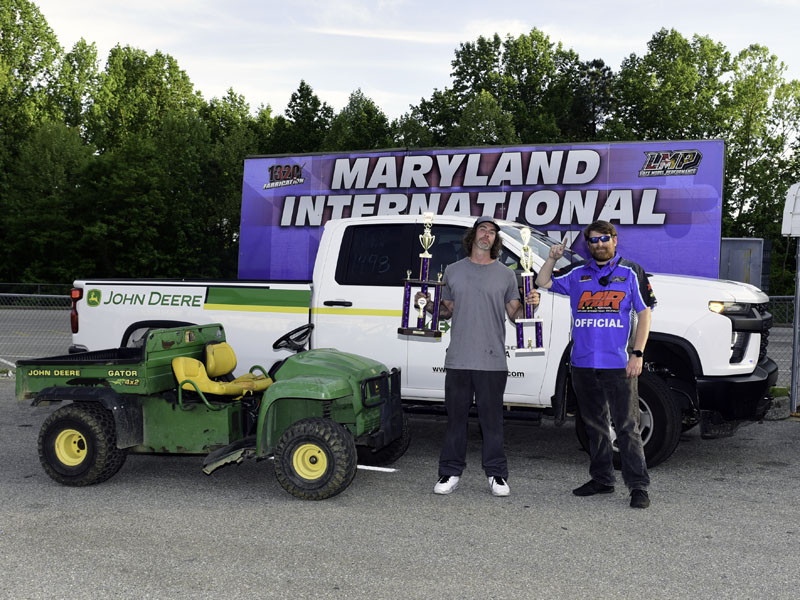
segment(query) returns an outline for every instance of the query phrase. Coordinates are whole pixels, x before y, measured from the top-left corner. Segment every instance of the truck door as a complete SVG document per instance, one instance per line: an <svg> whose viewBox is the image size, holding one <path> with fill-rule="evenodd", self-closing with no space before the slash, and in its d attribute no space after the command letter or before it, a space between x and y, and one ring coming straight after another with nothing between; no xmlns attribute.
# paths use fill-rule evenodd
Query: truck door
<svg viewBox="0 0 800 600"><path fill-rule="evenodd" d="M312 304L312 320L315 324L314 347L329 347L366 356L381 361L389 368L400 367L403 371L403 386L407 385L407 339L396 332L401 322L403 283L410 261L413 224L377 223L376 224L338 225L324 241L326 245L319 248L317 267L314 273L314 290Z"/></svg>

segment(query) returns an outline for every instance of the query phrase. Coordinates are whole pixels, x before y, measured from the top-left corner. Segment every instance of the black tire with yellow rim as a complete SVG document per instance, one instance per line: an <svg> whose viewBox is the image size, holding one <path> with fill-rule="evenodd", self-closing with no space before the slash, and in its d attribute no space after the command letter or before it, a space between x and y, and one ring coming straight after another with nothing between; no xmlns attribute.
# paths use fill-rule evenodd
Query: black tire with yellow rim
<svg viewBox="0 0 800 600"><path fill-rule="evenodd" d="M127 451L116 448L116 431L113 417L110 412L99 404L89 403L78 403L59 408L46 419L41 428L38 441L38 450L41 463L46 473L53 479L62 484L72 486L85 486L105 481L119 471L126 459Z"/></svg>
<svg viewBox="0 0 800 600"><path fill-rule="evenodd" d="M337 422L323 418L307 418L293 424L281 436L275 448L275 472L279 483L287 491L298 498L310 500L320 500L332 497L348 487L356 473L357 461L356 447L352 436L346 428Z"/></svg>

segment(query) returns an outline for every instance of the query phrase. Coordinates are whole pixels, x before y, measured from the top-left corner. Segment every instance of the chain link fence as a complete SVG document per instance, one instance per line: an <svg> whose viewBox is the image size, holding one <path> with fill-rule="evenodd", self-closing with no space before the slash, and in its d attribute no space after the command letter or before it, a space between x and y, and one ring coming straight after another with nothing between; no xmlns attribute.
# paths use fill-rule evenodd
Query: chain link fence
<svg viewBox="0 0 800 600"><path fill-rule="evenodd" d="M0 375L8 375L13 368L16 360L56 355L66 353L71 341L69 310L71 306L69 291L71 286L55 284L0 284ZM789 388L791 382L792 340L794 309L794 296L775 296L770 298L770 311L773 315L774 325L770 332L768 354L779 366L778 386Z"/></svg>
<svg viewBox="0 0 800 600"><path fill-rule="evenodd" d="M69 295L33 293L10 293L0 292L0 376L8 376L13 369L16 361L22 359L65 354L71 342L70 315L71 301Z"/></svg>
<svg viewBox="0 0 800 600"><path fill-rule="evenodd" d="M777 386L789 388L791 383L792 347L793 342L794 296L771 296L770 301L770 311L773 316L773 326L770 332L768 355L778 364L779 372Z"/></svg>

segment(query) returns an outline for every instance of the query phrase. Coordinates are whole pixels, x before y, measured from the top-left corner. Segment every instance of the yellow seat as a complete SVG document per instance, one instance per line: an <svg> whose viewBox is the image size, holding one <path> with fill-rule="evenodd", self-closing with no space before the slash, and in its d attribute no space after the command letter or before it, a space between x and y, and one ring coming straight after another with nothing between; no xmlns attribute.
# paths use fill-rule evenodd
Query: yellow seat
<svg viewBox="0 0 800 600"><path fill-rule="evenodd" d="M241 397L249 389L240 382L221 382L210 379L204 365L199 360L187 357L177 357L172 360L172 368L179 385L185 390L199 391L204 394Z"/></svg>
<svg viewBox="0 0 800 600"><path fill-rule="evenodd" d="M206 369L209 377L216 379L229 376L237 366L237 361L233 348L226 342L210 344L206 346ZM250 372L236 378L231 383L243 385L244 389L260 392L266 390L273 382L261 367L253 367ZM257 375L252 370L261 370L263 374Z"/></svg>

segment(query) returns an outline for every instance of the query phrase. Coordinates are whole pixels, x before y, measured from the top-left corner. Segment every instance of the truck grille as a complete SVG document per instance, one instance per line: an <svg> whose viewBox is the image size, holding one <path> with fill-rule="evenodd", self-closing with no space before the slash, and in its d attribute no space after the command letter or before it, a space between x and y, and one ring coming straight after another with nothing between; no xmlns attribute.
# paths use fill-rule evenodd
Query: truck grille
<svg viewBox="0 0 800 600"><path fill-rule="evenodd" d="M759 362L766 358L767 354L768 340L773 321L772 315L769 311L769 304L767 303L754 305L754 307L762 317L765 326L761 332L761 338L759 356Z"/></svg>

